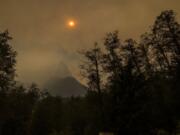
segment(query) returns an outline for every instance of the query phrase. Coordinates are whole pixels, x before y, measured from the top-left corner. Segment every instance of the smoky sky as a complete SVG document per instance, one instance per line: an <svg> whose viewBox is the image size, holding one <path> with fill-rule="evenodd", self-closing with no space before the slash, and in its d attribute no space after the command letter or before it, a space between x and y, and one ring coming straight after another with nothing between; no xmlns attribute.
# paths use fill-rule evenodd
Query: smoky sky
<svg viewBox="0 0 180 135"><path fill-rule="evenodd" d="M35 82L41 85L47 80L54 76L62 77L72 75L79 78L79 70L78 68L80 56L78 55L77 50L86 49L92 46L95 41L102 42L103 38L107 32L111 32L115 30L119 30L119 35L122 40L131 37L137 39L143 33L148 30L151 25L152 25L155 18L162 10L172 9L178 14L177 19L180 20L179 16L180 12L180 0L0 0L0 31L8 29L13 38L12 45L18 53L17 60L17 72L18 76L17 79L23 82L28 83ZM73 29L69 29L67 26L67 19L73 19L77 21L77 27Z"/></svg>

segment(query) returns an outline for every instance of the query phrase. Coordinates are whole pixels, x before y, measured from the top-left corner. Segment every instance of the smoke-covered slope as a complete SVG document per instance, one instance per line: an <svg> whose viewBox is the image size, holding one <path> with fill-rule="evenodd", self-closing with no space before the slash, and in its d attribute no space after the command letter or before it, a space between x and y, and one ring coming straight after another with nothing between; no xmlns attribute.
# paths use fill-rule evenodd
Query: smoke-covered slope
<svg viewBox="0 0 180 135"><path fill-rule="evenodd" d="M49 90L47 91L51 92L49 93L55 96L69 97L70 96L81 96L85 95L86 91L86 90L85 86L84 86L73 77L66 77L64 78L54 78L50 80L45 84L45 88Z"/></svg>

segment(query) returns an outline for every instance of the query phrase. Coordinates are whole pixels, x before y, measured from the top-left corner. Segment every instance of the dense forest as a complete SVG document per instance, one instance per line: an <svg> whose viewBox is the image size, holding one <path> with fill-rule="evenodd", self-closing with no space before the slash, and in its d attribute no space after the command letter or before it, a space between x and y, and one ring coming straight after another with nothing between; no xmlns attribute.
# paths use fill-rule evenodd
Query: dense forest
<svg viewBox="0 0 180 135"><path fill-rule="evenodd" d="M100 131L107 132L111 132L117 135L177 135L180 129L180 25L176 20L176 14L171 10L165 10L155 20L149 31L142 35L138 42L131 38L121 42L117 31L109 33L105 36L102 44L95 43L94 48L80 52L84 61L80 66L80 71L87 83L87 92L85 96L79 97L65 97L53 96L46 92L40 89L34 83L29 87L24 86L15 80L16 74L16 58L17 52L14 50L9 41L12 39L8 31L0 32L0 135L98 135Z"/></svg>

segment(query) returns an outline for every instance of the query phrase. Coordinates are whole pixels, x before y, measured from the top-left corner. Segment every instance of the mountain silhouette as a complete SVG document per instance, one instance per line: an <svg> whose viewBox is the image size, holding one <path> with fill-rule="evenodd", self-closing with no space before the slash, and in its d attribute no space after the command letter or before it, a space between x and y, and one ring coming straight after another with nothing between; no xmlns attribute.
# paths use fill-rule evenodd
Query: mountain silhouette
<svg viewBox="0 0 180 135"><path fill-rule="evenodd" d="M53 78L50 80L45 84L45 88L47 88L49 93L53 95L54 96L70 97L71 96L81 96L85 95L86 91L86 87L83 85L73 77L71 76L70 76L63 78L59 78L57 77Z"/></svg>

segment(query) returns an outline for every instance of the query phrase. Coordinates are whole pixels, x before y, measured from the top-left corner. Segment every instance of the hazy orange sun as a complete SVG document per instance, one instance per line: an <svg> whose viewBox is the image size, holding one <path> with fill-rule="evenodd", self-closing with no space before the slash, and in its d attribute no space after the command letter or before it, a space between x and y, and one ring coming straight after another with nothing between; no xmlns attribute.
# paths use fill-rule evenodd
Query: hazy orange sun
<svg viewBox="0 0 180 135"><path fill-rule="evenodd" d="M68 26L71 27L75 27L75 22L72 20L68 22Z"/></svg>

